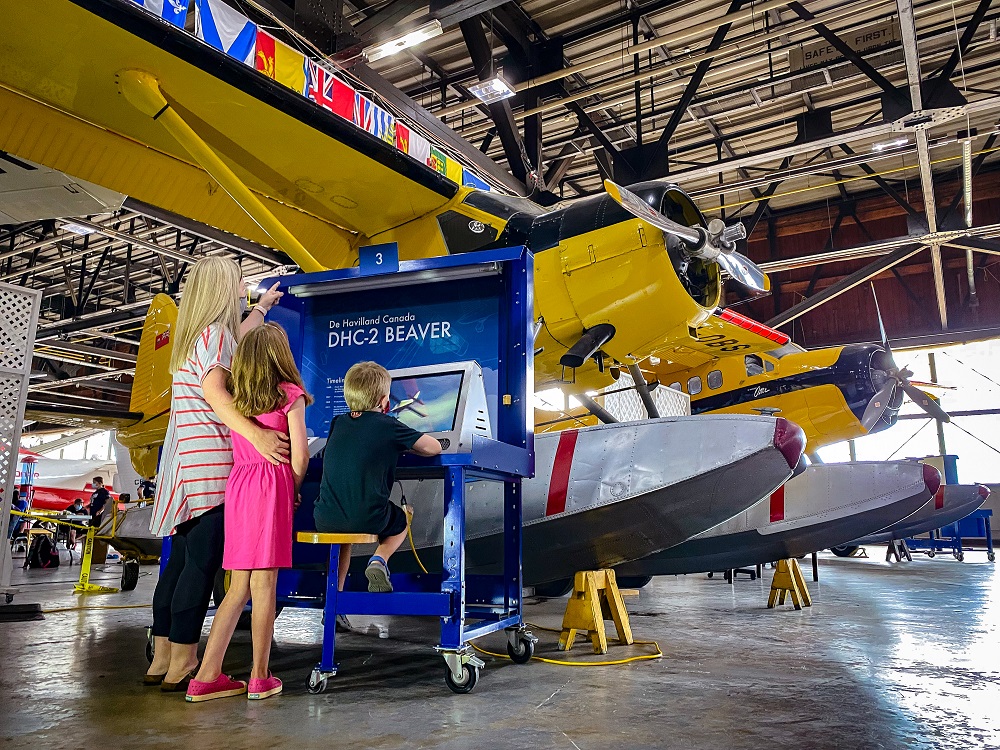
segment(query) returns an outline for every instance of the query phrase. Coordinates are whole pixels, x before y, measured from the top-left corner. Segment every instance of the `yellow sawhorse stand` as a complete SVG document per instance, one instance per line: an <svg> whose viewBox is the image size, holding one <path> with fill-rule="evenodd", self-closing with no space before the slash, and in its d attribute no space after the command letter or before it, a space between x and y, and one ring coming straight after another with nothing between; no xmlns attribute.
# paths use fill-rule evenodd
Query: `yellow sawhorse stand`
<svg viewBox="0 0 1000 750"><path fill-rule="evenodd" d="M90 574L94 549L94 543L96 531L93 527L88 527L85 540L84 549L84 553L82 558L80 575L78 583L74 587L74 593L118 593L118 588L102 586L90 583Z"/></svg>
<svg viewBox="0 0 1000 750"><path fill-rule="evenodd" d="M787 596L791 597L791 602L796 610L801 610L804 606L809 607L812 603L811 598L799 565L796 559L778 561L772 581L767 607L772 609L776 604L783 605Z"/></svg>
<svg viewBox="0 0 1000 750"><path fill-rule="evenodd" d="M577 572L574 581L574 589L566 608L558 648L562 651L567 651L572 647L579 630L588 632L591 638L595 654L607 654L608 647L604 621L608 619L614 620L619 642L625 645L633 644L633 638L628 613L617 585L614 571L610 569Z"/></svg>

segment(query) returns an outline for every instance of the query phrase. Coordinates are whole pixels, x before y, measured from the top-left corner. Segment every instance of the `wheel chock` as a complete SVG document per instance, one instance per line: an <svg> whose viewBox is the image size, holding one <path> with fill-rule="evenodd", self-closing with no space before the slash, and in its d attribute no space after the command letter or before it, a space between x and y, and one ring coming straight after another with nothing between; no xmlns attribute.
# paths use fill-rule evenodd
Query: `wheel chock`
<svg viewBox="0 0 1000 750"><path fill-rule="evenodd" d="M608 649L604 620L614 621L619 643L626 645L634 643L628 613L617 585L614 571L610 568L593 571L578 571L574 578L574 589L566 606L558 648L562 651L570 650L579 631L589 633L595 654L606 654Z"/></svg>
<svg viewBox="0 0 1000 750"><path fill-rule="evenodd" d="M773 578L767 605L768 608L774 608L776 604L783 605L789 596L796 611L812 605L811 598L799 565L796 559L778 561Z"/></svg>

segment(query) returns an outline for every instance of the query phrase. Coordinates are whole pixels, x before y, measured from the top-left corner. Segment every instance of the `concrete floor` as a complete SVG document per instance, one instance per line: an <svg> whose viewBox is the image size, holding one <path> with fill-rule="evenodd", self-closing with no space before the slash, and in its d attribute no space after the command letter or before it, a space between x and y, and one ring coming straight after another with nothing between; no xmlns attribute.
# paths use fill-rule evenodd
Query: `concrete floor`
<svg viewBox="0 0 1000 750"><path fill-rule="evenodd" d="M766 583L740 580L735 587L701 575L656 580L628 602L636 638L657 639L666 656L659 661L586 669L490 660L475 693L456 697L443 685L443 662L428 649L435 636L433 622L401 619L382 624L383 640L374 623L354 622L367 630L338 638L342 672L323 696L308 695L303 682L318 655L318 611L285 611L278 620L272 667L285 682L285 694L257 704L238 698L198 705L140 686L148 608L53 612L42 622L0 624L0 733L5 747L102 748L412 748L602 748L885 748L1000 748L1000 577L983 553L969 553L964 564L943 556L892 567L880 561L881 549L870 560L822 558L820 584L810 583L815 603L811 610L766 610ZM78 568L18 573L15 582L25 584L17 602L39 602L45 608L146 604L156 579L149 574L132 593L75 598L69 591ZM527 606L529 620L545 625L559 625L564 600L546 600ZM249 667L249 638L238 633L226 669L245 677ZM543 633L540 653L554 655L555 635ZM611 657L641 652L641 648L612 647ZM570 658L587 658L587 647L577 646ZM118 570L110 567L96 578L113 578ZM502 640L488 639L485 645L502 650Z"/></svg>

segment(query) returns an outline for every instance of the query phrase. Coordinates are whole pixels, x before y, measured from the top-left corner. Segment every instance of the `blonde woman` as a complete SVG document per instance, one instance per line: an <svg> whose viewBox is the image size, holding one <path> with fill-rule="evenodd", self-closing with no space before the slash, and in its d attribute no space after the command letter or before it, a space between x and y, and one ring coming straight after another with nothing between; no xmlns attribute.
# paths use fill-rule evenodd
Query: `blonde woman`
<svg viewBox="0 0 1000 750"><path fill-rule="evenodd" d="M170 557L153 596L154 659L143 682L147 685L159 685L164 692L184 692L198 663L197 650L215 577L222 564L224 531L223 508L226 484L234 460L230 429L245 438L265 458L275 465L288 462L288 436L259 426L238 411L226 386L238 337L263 323L268 310L281 299L275 283L241 324L241 304L246 292L239 266L232 260L216 256L199 260L188 273L175 332L170 367L173 376L170 418L157 477L151 530L154 534L173 537Z"/></svg>

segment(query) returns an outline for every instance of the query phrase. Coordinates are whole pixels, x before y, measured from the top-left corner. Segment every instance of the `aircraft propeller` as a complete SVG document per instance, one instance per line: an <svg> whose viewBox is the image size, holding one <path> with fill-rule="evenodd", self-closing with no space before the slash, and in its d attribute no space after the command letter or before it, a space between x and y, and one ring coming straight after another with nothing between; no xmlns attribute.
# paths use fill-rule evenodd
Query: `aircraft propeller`
<svg viewBox="0 0 1000 750"><path fill-rule="evenodd" d="M607 193L628 212L685 242L688 256L715 262L733 278L748 287L757 291L769 291L770 285L768 277L753 261L735 250L735 242L746 237L746 230L741 222L728 226L720 218L712 219L706 228L698 226L692 227L675 222L651 206L635 194L609 180L605 180L604 185Z"/></svg>
<svg viewBox="0 0 1000 750"><path fill-rule="evenodd" d="M869 432L882 417L895 395L896 389L900 388L916 405L936 420L943 422L950 422L951 418L932 397L913 384L910 379L914 373L906 368L900 368L896 365L892 351L889 345L873 284L872 287L882 343L887 358L888 367L880 370L873 369L873 375L880 372L885 379L884 383L869 403L862 417L861 424Z"/></svg>

